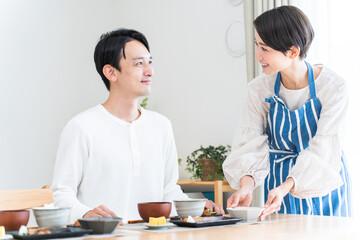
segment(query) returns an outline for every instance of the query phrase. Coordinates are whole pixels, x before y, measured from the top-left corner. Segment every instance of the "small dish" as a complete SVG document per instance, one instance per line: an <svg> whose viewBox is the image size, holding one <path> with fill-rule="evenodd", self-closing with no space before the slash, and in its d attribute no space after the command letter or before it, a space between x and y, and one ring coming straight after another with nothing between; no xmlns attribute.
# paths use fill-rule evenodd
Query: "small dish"
<svg viewBox="0 0 360 240"><path fill-rule="evenodd" d="M66 228L57 228L49 229L50 233L48 234L44 234L24 235L20 235L19 236L18 231L12 231L8 232L13 236L13 239L30 240L46 239L61 238L79 237L92 232L92 230L85 229L79 228L68 227Z"/></svg>
<svg viewBox="0 0 360 240"><path fill-rule="evenodd" d="M5 234L5 236L1 238L0 236L0 240L4 240L13 239L13 236L9 234Z"/></svg>
<svg viewBox="0 0 360 240"><path fill-rule="evenodd" d="M260 215L264 209L265 208L255 207L237 207L233 208L227 208L227 210L231 216L231 217L238 218L243 218L248 221L253 221L257 220Z"/></svg>
<svg viewBox="0 0 360 240"><path fill-rule="evenodd" d="M184 218L190 216L194 217L199 216L200 216L203 214L206 203L206 199L190 199L186 200L174 200L175 206L178 216L181 216L179 217Z"/></svg>
<svg viewBox="0 0 360 240"><path fill-rule="evenodd" d="M122 222L122 218L116 217L104 217L100 218L86 218L78 219L79 222L82 228L87 229L91 229L93 230L93 234L102 234L109 233L113 232L118 225Z"/></svg>
<svg viewBox="0 0 360 240"><path fill-rule="evenodd" d="M144 223L144 226L148 227L149 229L156 230L161 230L166 229L171 226L173 226L173 224L167 223L164 225L149 225L149 223Z"/></svg>
<svg viewBox="0 0 360 240"><path fill-rule="evenodd" d="M39 227L63 227L67 225L70 215L70 208L53 208L39 207L36 207L32 208L35 217L36 223L37 223Z"/></svg>
<svg viewBox="0 0 360 240"><path fill-rule="evenodd" d="M231 218L219 216L220 217L216 217L216 220L206 221L192 223L190 222L184 222L182 219L178 220L170 220L170 222L178 226L183 227L194 227L192 228L207 227L215 226L228 225L235 224L243 220L243 218ZM213 217L203 217L206 218L212 218L213 220Z"/></svg>

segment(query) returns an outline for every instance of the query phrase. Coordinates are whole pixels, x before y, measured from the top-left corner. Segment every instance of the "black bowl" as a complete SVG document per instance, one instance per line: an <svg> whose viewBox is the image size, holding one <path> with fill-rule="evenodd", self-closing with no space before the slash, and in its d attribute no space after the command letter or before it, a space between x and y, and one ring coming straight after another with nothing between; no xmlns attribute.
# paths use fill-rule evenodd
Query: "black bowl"
<svg viewBox="0 0 360 240"><path fill-rule="evenodd" d="M118 225L118 224L122 222L122 218L116 217L104 217L102 218L86 218L78 219L79 222L82 228L87 229L91 229L93 230L92 234L102 234L109 233L113 232Z"/></svg>

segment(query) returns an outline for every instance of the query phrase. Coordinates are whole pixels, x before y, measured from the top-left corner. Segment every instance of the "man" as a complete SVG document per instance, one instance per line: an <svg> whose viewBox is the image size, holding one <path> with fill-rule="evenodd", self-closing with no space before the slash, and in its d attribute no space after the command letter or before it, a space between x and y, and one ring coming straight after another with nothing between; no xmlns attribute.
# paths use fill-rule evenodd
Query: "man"
<svg viewBox="0 0 360 240"><path fill-rule="evenodd" d="M119 29L108 33L103 34L95 49L94 57L96 68L110 93L106 102L79 114L69 121L62 133L56 161L52 186L54 193L55 204L60 207L71 207L71 222L83 217L99 217L120 216L127 220L140 218L137 209L137 203L153 201L169 201L188 198L176 183L178 178L177 154L170 120L157 113L138 107L138 98L150 94L153 73L152 58L149 49L149 45L144 35L136 31L127 29ZM224 210L209 200L206 206L222 214Z"/></svg>

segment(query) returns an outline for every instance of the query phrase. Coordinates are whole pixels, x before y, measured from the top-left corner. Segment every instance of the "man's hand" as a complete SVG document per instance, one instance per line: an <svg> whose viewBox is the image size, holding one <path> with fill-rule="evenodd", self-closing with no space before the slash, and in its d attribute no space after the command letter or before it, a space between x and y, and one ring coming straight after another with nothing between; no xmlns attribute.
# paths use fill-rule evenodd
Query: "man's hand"
<svg viewBox="0 0 360 240"><path fill-rule="evenodd" d="M210 209L210 212L215 212L220 215L221 213L221 215L225 215L225 213L223 207L214 203L213 201L206 199L206 202L205 209Z"/></svg>
<svg viewBox="0 0 360 240"><path fill-rule="evenodd" d="M252 200L252 196L255 183L253 178L250 176L246 175L241 178L240 183L240 188L232 194L229 198L227 202L227 207L231 207L232 208L241 206L242 207L246 207L250 206Z"/></svg>
<svg viewBox="0 0 360 240"><path fill-rule="evenodd" d="M117 217L117 215L105 206L103 205L101 205L89 211L85 214L84 214L83 218L100 217Z"/></svg>

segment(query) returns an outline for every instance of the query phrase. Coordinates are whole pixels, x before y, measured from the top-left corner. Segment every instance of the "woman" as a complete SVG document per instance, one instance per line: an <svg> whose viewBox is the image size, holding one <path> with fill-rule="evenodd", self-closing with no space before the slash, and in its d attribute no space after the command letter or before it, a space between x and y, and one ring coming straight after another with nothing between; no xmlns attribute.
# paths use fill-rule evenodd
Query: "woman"
<svg viewBox="0 0 360 240"><path fill-rule="evenodd" d="M343 121L348 102L348 96L345 81L331 70L322 65L311 65L304 60L314 36L312 27L308 19L301 10L293 6L283 6L265 12L254 21L256 52L255 60L259 61L264 72L249 83L246 111L242 117L238 131L234 138L233 150L224 163L223 167L225 175L231 186L237 189L227 201L227 207L249 206L251 202L253 189L264 182L265 192L265 208L260 217L260 221L266 216L275 212L297 214L325 215L334 216L351 216L350 195L350 182L345 159L341 146L341 138Z"/></svg>

